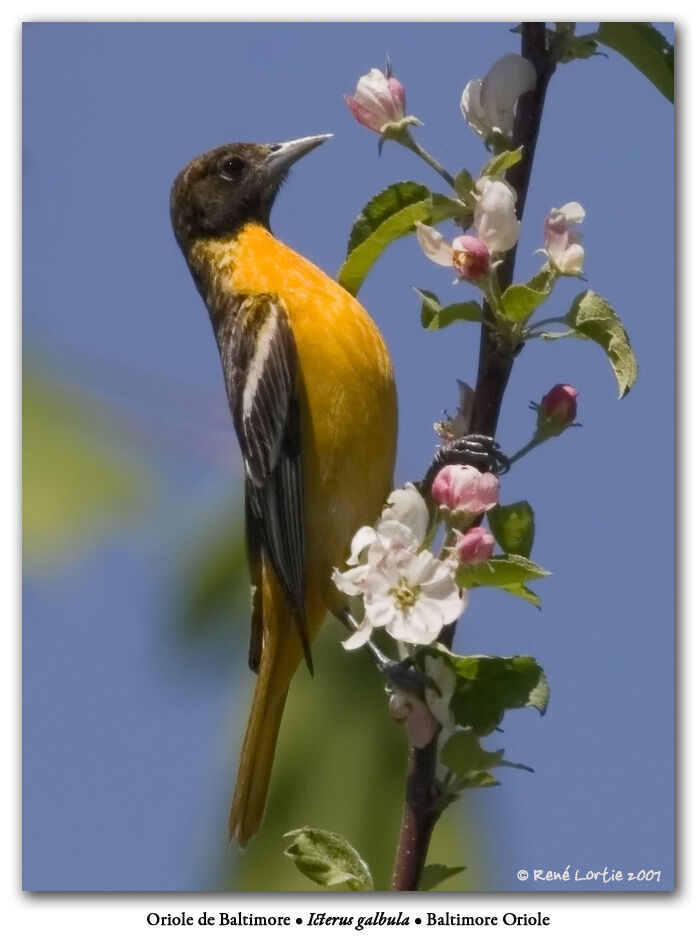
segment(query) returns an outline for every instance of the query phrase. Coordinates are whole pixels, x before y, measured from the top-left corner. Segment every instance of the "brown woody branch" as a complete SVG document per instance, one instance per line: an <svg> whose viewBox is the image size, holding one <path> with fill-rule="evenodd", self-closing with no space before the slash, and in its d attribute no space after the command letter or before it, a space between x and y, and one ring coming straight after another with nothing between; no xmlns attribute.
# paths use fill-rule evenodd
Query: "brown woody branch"
<svg viewBox="0 0 696 941"><path fill-rule="evenodd" d="M405 803L391 887L395 891L413 891L419 888L432 832L443 807L436 776L437 737L423 749L409 747ZM532 62L537 72L537 84L535 90L521 97L518 105L513 134L514 147L524 145L523 159L508 171L507 179L517 192L517 215L522 220L547 88L555 67L549 48L545 23L523 23L521 29L521 54ZM495 436L501 405L515 357L520 350L510 351L501 346L495 332L484 324L482 328L475 405L471 431ZM512 283L516 253L515 247L506 256L498 271L502 291ZM451 648L453 642L456 625L450 625L439 638Z"/></svg>

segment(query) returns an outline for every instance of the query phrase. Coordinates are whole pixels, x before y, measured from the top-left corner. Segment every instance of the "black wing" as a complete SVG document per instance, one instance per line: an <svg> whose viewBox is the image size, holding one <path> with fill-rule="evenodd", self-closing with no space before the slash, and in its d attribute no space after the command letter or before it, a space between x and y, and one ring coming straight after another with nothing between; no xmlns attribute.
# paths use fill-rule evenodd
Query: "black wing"
<svg viewBox="0 0 696 941"><path fill-rule="evenodd" d="M253 585L258 589L259 553L261 549L270 561L297 622L307 663L312 668L305 613L305 558L303 516L303 486L299 397L299 371L297 353L285 306L276 295L263 294L246 297L220 321L216 334L233 418L244 460L246 475L247 544ZM250 661L257 666L260 652L260 591L255 590Z"/></svg>

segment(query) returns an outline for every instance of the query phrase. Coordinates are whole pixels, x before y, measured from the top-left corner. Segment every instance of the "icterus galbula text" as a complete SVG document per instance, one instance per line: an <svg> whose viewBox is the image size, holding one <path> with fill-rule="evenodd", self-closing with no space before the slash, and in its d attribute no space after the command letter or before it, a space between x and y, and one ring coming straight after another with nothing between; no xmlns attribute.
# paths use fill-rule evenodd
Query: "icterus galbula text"
<svg viewBox="0 0 696 941"><path fill-rule="evenodd" d="M303 656L312 670L310 644L329 610L341 617L343 605L330 579L334 567L345 562L351 537L360 526L374 522L391 486L396 443L397 405L391 360L377 327L358 302L318 268L274 238L269 229L270 209L291 164L327 138L321 135L274 145L234 144L219 147L193 160L176 178L171 192L171 213L175 235L210 314L221 359L231 413L244 460L247 550L252 589L250 663L258 678L241 756L229 824L229 835L243 845L258 831L264 811L277 737L289 684Z"/></svg>

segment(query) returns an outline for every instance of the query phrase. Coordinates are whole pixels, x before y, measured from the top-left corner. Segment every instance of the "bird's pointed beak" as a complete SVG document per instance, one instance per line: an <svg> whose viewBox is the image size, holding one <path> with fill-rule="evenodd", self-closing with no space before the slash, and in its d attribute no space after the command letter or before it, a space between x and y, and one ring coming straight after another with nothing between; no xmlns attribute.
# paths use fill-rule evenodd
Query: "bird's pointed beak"
<svg viewBox="0 0 696 941"><path fill-rule="evenodd" d="M270 153L265 161L265 167L271 177L275 179L283 176L295 162L318 146L331 138L333 134L314 135L272 145Z"/></svg>

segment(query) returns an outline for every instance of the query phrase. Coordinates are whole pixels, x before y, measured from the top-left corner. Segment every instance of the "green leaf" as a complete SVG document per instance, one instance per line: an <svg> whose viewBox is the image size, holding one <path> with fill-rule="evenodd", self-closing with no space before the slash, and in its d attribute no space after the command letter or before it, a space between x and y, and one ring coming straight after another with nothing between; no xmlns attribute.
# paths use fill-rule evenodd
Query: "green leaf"
<svg viewBox="0 0 696 941"><path fill-rule="evenodd" d="M369 868L354 848L340 835L319 829L304 827L285 834L285 836L294 839L285 852L299 870L316 884L329 887L343 886L353 891L372 891L374 887Z"/></svg>
<svg viewBox="0 0 696 941"><path fill-rule="evenodd" d="M615 312L604 298L589 289L577 296L573 302L571 309L564 319L575 332L598 343L607 353L619 387L619 398L624 397L636 381L638 373L638 367L625 328Z"/></svg>
<svg viewBox="0 0 696 941"><path fill-rule="evenodd" d="M481 171L480 176L493 178L502 176L507 170L514 166L522 160L524 149L522 145L513 151L507 150L500 153L495 156L485 164Z"/></svg>
<svg viewBox="0 0 696 941"><path fill-rule="evenodd" d="M533 509L527 501L520 501L506 506L498 505L487 511L487 517L491 530L498 543L506 554L515 554L529 558L533 544L535 532L535 522Z"/></svg>
<svg viewBox="0 0 696 941"><path fill-rule="evenodd" d="M454 733L442 748L440 757L443 763L463 779L473 770L487 770L501 765L504 750L489 752L483 749L476 734L467 730L462 730Z"/></svg>
<svg viewBox="0 0 696 941"><path fill-rule="evenodd" d="M527 286L532 290L543 293L549 293L553 287L558 277L558 272L550 266L545 264L527 282Z"/></svg>
<svg viewBox="0 0 696 941"><path fill-rule="evenodd" d="M533 657L525 655L509 657L492 657L481 655L455 656L439 645L427 648L428 656L438 656L445 659L457 677L455 689L450 704L456 722L480 736L488 734L498 727L507 709L533 706L541 714L545 713L549 695L548 684L543 670ZM480 766L478 770L487 770L487 766Z"/></svg>
<svg viewBox="0 0 696 941"><path fill-rule="evenodd" d="M523 584L516 584L512 585L501 586L502 590L503 590L530 603L538 609L541 609L541 601L538 595Z"/></svg>
<svg viewBox="0 0 696 941"><path fill-rule="evenodd" d="M429 224L434 225L442 221L450 219L456 219L463 229L469 228L473 220L473 213L459 200L443 194L433 193L431 197L431 208Z"/></svg>
<svg viewBox="0 0 696 941"><path fill-rule="evenodd" d="M455 176L454 187L455 191L460 198L466 202L471 198L475 186L475 182L472 176L465 167Z"/></svg>
<svg viewBox="0 0 696 941"><path fill-rule="evenodd" d="M548 704L550 692L547 678L542 669L541 671L538 683L531 691L529 695L528 704L534 708L542 715L545 713Z"/></svg>
<svg viewBox="0 0 696 941"><path fill-rule="evenodd" d="M428 328L431 322L439 313L442 309L442 306L437 295L432 292L414 287L414 291L418 294L422 301L421 310L421 322L424 328Z"/></svg>
<svg viewBox="0 0 696 941"><path fill-rule="evenodd" d="M649 23L608 22L599 24L598 40L621 54L649 79L660 92L670 101L674 102L674 49L662 34Z"/></svg>
<svg viewBox="0 0 696 941"><path fill-rule="evenodd" d="M481 322L483 319L483 311L481 305L477 302L471 301L469 302L457 303L449 305L443 308L430 319L428 323L424 323L427 329L434 330L446 327L456 322Z"/></svg>
<svg viewBox="0 0 696 941"><path fill-rule="evenodd" d="M347 251L347 257L363 242L371 236L378 228L395 214L415 204L426 201L430 198L431 193L427 186L411 181L404 181L390 186L379 193L369 201L355 221L349 236Z"/></svg>
<svg viewBox="0 0 696 941"><path fill-rule="evenodd" d="M465 588L482 587L480 586L507 588L511 586L517 586L528 580L549 576L551 573L530 560L520 555L509 554L504 556L493 556L487 562L470 565L461 564L457 571L456 579L459 586Z"/></svg>
<svg viewBox="0 0 696 941"><path fill-rule="evenodd" d="M365 207L354 223L349 239L347 257L338 274L339 283L352 294L356 294L373 264L391 242L408 234L413 230L416 222L433 223L467 214L467 208L458 201L439 194L434 194L424 185L410 181L394 183L374 197Z"/></svg>
<svg viewBox="0 0 696 941"><path fill-rule="evenodd" d="M454 733L445 744L441 752L441 762L456 774L459 779L461 788L493 786L499 782L489 772L490 768L503 766L531 770L527 766L506 761L503 757L504 749L493 752L489 752L482 748L477 734L468 730L461 730Z"/></svg>
<svg viewBox="0 0 696 941"><path fill-rule="evenodd" d="M425 891L432 890L445 881L464 871L467 868L463 866L452 867L441 864L429 864L424 867L419 886L419 891Z"/></svg>
<svg viewBox="0 0 696 941"><path fill-rule="evenodd" d="M480 655L456 656L441 644L419 649L414 658L418 666L425 672L425 657L440 657L456 675L455 689L450 704L456 723L479 736L487 735L498 727L507 709L533 707L543 715L547 706L549 695L549 687L543 670L533 657L526 655L500 657ZM488 766L480 766L478 770L488 770Z"/></svg>
<svg viewBox="0 0 696 941"><path fill-rule="evenodd" d="M558 276L550 267L545 266L525 284L513 284L504 291L502 298L503 313L507 319L513 322L523 322L529 318L543 302L548 299Z"/></svg>
<svg viewBox="0 0 696 941"><path fill-rule="evenodd" d="M421 322L424 328L431 330L441 329L453 323L461 321L476 322L482 322L483 312L481 305L474 301L458 303L442 307L437 296L431 292L420 289L413 288L421 298L422 302L421 309Z"/></svg>

